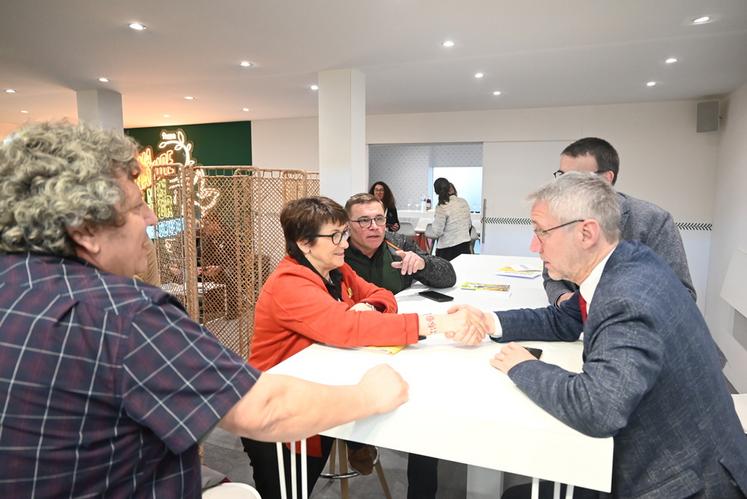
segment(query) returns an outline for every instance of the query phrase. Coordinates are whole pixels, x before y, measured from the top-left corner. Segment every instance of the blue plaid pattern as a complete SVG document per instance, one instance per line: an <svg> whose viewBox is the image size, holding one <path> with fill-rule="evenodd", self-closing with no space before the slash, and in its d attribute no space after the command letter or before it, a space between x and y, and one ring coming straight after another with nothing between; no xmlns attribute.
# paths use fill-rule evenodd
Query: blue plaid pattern
<svg viewBox="0 0 747 499"><path fill-rule="evenodd" d="M80 260L46 255L0 253L0 466L0 493L8 497L144 497L173 498L200 497L200 464L196 444L256 382L260 373L218 342L213 335L190 319L175 299L159 289L120 276L104 273Z"/></svg>

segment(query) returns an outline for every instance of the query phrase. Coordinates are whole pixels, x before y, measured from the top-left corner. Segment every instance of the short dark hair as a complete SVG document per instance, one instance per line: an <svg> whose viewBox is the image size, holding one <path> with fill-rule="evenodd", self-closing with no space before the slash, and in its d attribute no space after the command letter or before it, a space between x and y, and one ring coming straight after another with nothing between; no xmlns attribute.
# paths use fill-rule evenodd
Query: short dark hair
<svg viewBox="0 0 747 499"><path fill-rule="evenodd" d="M346 211L335 201L327 197L315 196L289 201L281 211L280 220L286 243L286 252L296 260L300 260L303 255L296 241L313 241L316 237L323 224L328 223L346 224L349 220Z"/></svg>
<svg viewBox="0 0 747 499"><path fill-rule="evenodd" d="M610 143L603 139L595 137L587 137L578 140L569 145L560 154L574 158L589 155L593 156L597 164L597 173L611 171L613 174L612 184L615 184L618 176L619 168L619 157L617 151Z"/></svg>
<svg viewBox="0 0 747 499"><path fill-rule="evenodd" d="M377 185L381 185L384 191L384 197L382 201L383 206L388 209L396 208L396 204L395 199L391 190L386 183L381 181L377 181L370 187L369 194L374 195L374 190Z"/></svg>
<svg viewBox="0 0 747 499"><path fill-rule="evenodd" d="M383 203L377 198L373 194L367 193L360 193L352 196L348 199L346 203L344 208L349 216L352 206L360 204L379 203L383 208Z"/></svg>

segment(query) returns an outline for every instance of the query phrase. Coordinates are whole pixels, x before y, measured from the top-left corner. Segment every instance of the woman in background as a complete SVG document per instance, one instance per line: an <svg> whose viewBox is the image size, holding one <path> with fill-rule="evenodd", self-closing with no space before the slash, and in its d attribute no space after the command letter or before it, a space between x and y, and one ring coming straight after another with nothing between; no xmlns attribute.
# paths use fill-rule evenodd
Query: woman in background
<svg viewBox="0 0 747 499"><path fill-rule="evenodd" d="M386 229L392 232L397 232L400 227L395 200L391 190L386 183L380 181L373 184L368 193L375 196L384 205L386 218Z"/></svg>
<svg viewBox="0 0 747 499"><path fill-rule="evenodd" d="M249 361L260 370L265 371L315 343L343 347L406 345L418 342L419 337L441 332L458 342L473 345L481 342L492 323L492 316L462 310L449 314L398 314L396 300L391 292L362 280L344 260L344 252L348 245L349 230L347 213L338 203L326 197L309 197L291 201L281 210L280 221L284 234L287 254L263 286L255 307L255 327ZM250 459L256 487L264 499L280 497L276 445L242 437L244 448ZM308 490L310 494L327 459L332 441L329 437L308 438ZM287 486L290 487L289 449L284 448ZM300 465L297 471L300 480Z"/></svg>
<svg viewBox="0 0 747 499"><path fill-rule="evenodd" d="M440 177L434 183L434 189L439 198L435 211L431 235L438 239L436 255L447 260L451 260L462 254L470 254L470 229L472 225L469 205L466 200L458 197L454 194L450 194L450 190L457 191L446 178Z"/></svg>

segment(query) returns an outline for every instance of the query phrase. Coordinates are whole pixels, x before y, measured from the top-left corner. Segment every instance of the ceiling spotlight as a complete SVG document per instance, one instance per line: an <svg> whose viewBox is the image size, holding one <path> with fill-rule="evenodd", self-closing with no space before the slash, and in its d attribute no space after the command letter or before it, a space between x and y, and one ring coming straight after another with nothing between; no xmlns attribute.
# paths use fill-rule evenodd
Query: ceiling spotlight
<svg viewBox="0 0 747 499"><path fill-rule="evenodd" d="M171 115L169 114L163 114L163 117L166 118L170 118Z"/></svg>
<svg viewBox="0 0 747 499"><path fill-rule="evenodd" d="M480 79L484 77L484 73L480 72L478 72L474 74L474 78L479 79Z"/></svg>
<svg viewBox="0 0 747 499"><path fill-rule="evenodd" d="M99 79L98 77L98 81L104 83L108 83L110 80L108 78L104 77L100 77Z"/></svg>
<svg viewBox="0 0 747 499"><path fill-rule="evenodd" d="M442 42L442 47L447 48L451 48L455 46L455 42L451 40L444 40L446 41Z"/></svg>
<svg viewBox="0 0 747 499"><path fill-rule="evenodd" d="M129 28L136 31L144 31L146 28L146 26L138 22L134 22L129 24Z"/></svg>
<svg viewBox="0 0 747 499"><path fill-rule="evenodd" d="M7 88L6 90L5 88L5 93L12 94L16 93L16 90L11 88Z"/></svg>
<svg viewBox="0 0 747 499"><path fill-rule="evenodd" d="M249 112L250 110L250 108L244 107L242 109L243 112Z"/></svg>
<svg viewBox="0 0 747 499"><path fill-rule="evenodd" d="M317 91L319 90L319 86L315 84L313 84L308 87L313 91Z"/></svg>
<svg viewBox="0 0 747 499"><path fill-rule="evenodd" d="M193 96L188 96L190 95L186 96L185 95L184 99L187 100L191 101L195 99L195 97Z"/></svg>
<svg viewBox="0 0 747 499"><path fill-rule="evenodd" d="M250 61L245 60L240 62L240 66L246 68L252 67L254 64Z"/></svg>
<svg viewBox="0 0 747 499"><path fill-rule="evenodd" d="M502 92L498 90L494 91L492 93L493 96L500 96Z"/></svg>
<svg viewBox="0 0 747 499"><path fill-rule="evenodd" d="M648 81L646 84L647 87L653 87L657 85L657 82L655 81Z"/></svg>
<svg viewBox="0 0 747 499"><path fill-rule="evenodd" d="M679 61L678 60L678 59L674 57L670 57L665 60L666 65L667 64L673 64Z"/></svg>
<svg viewBox="0 0 747 499"><path fill-rule="evenodd" d="M712 19L708 16L704 16L693 19L691 22L692 25L697 25L706 24L712 21Z"/></svg>
<svg viewBox="0 0 747 499"><path fill-rule="evenodd" d="M19 111L23 114L29 114L29 111L24 109L24 110Z"/></svg>

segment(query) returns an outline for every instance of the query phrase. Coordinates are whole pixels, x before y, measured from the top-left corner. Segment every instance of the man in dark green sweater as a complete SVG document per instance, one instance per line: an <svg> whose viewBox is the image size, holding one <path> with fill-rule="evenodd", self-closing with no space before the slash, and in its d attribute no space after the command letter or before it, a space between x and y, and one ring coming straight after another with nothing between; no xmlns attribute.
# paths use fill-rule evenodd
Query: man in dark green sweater
<svg viewBox="0 0 747 499"><path fill-rule="evenodd" d="M359 276L372 283L396 293L411 286L414 279L429 287L442 288L454 286L456 282L455 272L450 262L442 258L430 255L422 250L408 237L385 231L386 218L383 204L371 194L361 193L349 198L345 206L349 219L350 235L349 246L345 251L345 262L352 267ZM437 472L438 460L432 457L413 454L408 456L408 499L435 499L437 487ZM359 470L358 462L376 458L374 447L348 443L350 464Z"/></svg>

